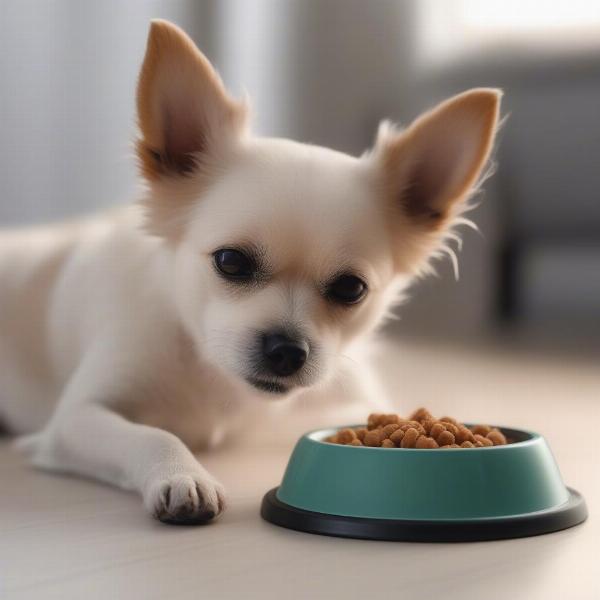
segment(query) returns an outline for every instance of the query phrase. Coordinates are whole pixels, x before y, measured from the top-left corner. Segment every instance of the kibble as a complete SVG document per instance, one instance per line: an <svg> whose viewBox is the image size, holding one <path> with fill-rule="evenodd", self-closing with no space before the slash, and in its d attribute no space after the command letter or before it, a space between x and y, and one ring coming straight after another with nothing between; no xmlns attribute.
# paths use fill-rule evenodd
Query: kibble
<svg viewBox="0 0 600 600"><path fill-rule="evenodd" d="M493 441L484 436L479 434L475 434L474 436L475 440L476 441L480 442L483 446L490 446L494 445Z"/></svg>
<svg viewBox="0 0 600 600"><path fill-rule="evenodd" d="M402 439L401 444L401 448L414 448L417 440L420 434L417 429L411 427L411 428L407 429Z"/></svg>
<svg viewBox="0 0 600 600"><path fill-rule="evenodd" d="M473 433L476 434L485 436L489 433L491 432L492 428L488 425L475 425L472 429Z"/></svg>
<svg viewBox="0 0 600 600"><path fill-rule="evenodd" d="M461 444L467 441L474 443L475 442L474 435L470 429L463 425L458 426L458 433L455 435L457 443Z"/></svg>
<svg viewBox="0 0 600 600"><path fill-rule="evenodd" d="M440 446L449 445L454 444L456 440L455 441L455 436L449 431L446 430L439 434L439 435L436 440Z"/></svg>
<svg viewBox="0 0 600 600"><path fill-rule="evenodd" d="M430 435L436 439L438 438L438 437L441 433L446 431L445 425L441 423L438 422L433 425L430 430Z"/></svg>
<svg viewBox="0 0 600 600"><path fill-rule="evenodd" d="M357 439L356 432L350 428L340 430L337 434L338 443L343 444L350 444L353 440Z"/></svg>
<svg viewBox="0 0 600 600"><path fill-rule="evenodd" d="M396 423L392 423L383 427L382 431L386 439L390 437L394 432L400 428L400 427L401 426Z"/></svg>
<svg viewBox="0 0 600 600"><path fill-rule="evenodd" d="M355 430L356 436L359 441L364 442L364 439L366 434L368 430L365 428L359 428Z"/></svg>
<svg viewBox="0 0 600 600"><path fill-rule="evenodd" d="M415 446L417 448L437 448L440 446L435 439L431 437L422 435L417 439Z"/></svg>
<svg viewBox="0 0 600 600"><path fill-rule="evenodd" d="M506 438L502 432L498 430L492 430L486 436L488 440L492 441L493 445L503 445L507 443Z"/></svg>
<svg viewBox="0 0 600 600"><path fill-rule="evenodd" d="M397 446L395 447L400 447L402 439L403 439L405 433L403 429L399 429L392 434L389 439Z"/></svg>
<svg viewBox="0 0 600 600"><path fill-rule="evenodd" d="M368 416L366 427L341 429L325 440L333 444L387 448L449 449L456 448L466 449L497 446L509 443L504 435L500 430L489 425L476 425L469 427L448 416L437 419L425 408L419 408L407 418L394 414L373 413Z"/></svg>
<svg viewBox="0 0 600 600"><path fill-rule="evenodd" d="M383 439L382 432L381 428L368 431L365 435L363 442L365 446L376 447L380 447Z"/></svg>

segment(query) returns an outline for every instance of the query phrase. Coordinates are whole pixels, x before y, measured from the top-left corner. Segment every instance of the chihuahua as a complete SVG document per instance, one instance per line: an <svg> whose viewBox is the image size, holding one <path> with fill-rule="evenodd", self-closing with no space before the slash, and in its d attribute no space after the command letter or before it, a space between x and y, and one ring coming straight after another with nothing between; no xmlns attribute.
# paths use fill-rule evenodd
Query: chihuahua
<svg viewBox="0 0 600 600"><path fill-rule="evenodd" d="M0 232L0 420L20 437L17 442L36 467L91 477L140 493L148 511L163 522L203 524L223 512L226 497L222 485L197 460L191 450L213 446L231 437L263 401L315 394L323 408L340 384L368 403L376 396L365 360L347 364L346 357L359 355L369 337L415 278L429 271L431 260L446 249L487 164L498 123L500 91L476 88L445 101L404 129L382 122L372 149L358 158L316 146L253 136L248 129L248 103L231 98L214 69L183 31L166 21L152 22L137 91L139 134L136 147L144 187L139 201L100 216L57 225Z"/></svg>

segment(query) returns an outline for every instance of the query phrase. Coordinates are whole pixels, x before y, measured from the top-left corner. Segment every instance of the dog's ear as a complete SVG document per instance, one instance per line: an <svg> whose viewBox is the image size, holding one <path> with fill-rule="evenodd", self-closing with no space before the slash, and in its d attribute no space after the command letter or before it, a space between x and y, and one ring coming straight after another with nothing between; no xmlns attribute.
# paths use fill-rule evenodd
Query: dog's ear
<svg viewBox="0 0 600 600"><path fill-rule="evenodd" d="M464 207L463 202L474 188L489 157L498 123L501 92L493 89L474 89L451 98L420 117L405 130L397 130L384 123L380 128L374 152L384 176L386 200L402 218L396 220L404 226L404 238L407 232L407 225L412 225L409 235L418 242L422 254L436 251L432 245L448 227Z"/></svg>
<svg viewBox="0 0 600 600"><path fill-rule="evenodd" d="M146 53L139 80L137 92L138 121L140 133L137 148L142 172L149 181L163 176L184 175L192 172L213 154L217 154L221 146L238 134L244 128L246 113L245 106L237 102L228 95L219 77L209 62L184 32L171 23L161 20L153 20L149 33Z"/></svg>

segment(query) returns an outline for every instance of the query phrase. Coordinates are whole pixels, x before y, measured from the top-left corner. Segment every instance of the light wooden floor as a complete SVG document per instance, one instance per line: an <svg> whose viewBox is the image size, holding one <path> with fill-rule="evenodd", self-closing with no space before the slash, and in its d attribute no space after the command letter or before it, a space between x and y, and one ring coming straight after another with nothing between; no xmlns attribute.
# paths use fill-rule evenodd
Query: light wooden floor
<svg viewBox="0 0 600 600"><path fill-rule="evenodd" d="M7 440L0 442L0 599L206 599L265 600L379 598L521 600L597 600L600 596L599 564L600 459L598 426L600 422L600 371L597 362L495 350L430 347L422 344L401 346L389 359L386 370L406 409L422 404L460 418L533 428L544 434L551 444L566 482L584 493L592 516L581 526L560 533L511 541L445 545L371 542L321 537L280 529L262 521L258 514L261 495L279 482L290 449L241 451L229 450L201 458L229 488L230 509L219 522L206 527L188 528L166 526L148 519L136 497L92 482L52 476L30 470L10 448ZM591 433L577 433L581 426Z"/></svg>

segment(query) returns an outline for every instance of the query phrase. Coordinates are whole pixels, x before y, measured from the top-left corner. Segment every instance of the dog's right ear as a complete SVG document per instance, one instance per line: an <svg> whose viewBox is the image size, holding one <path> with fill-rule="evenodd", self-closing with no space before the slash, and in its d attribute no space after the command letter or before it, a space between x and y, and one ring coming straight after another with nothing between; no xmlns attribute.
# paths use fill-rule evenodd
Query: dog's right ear
<svg viewBox="0 0 600 600"><path fill-rule="evenodd" d="M375 157L382 172L388 212L397 216L391 222L396 242L395 254L400 270L407 272L420 272L429 257L434 256L445 243L457 218L466 207L465 203L474 189L489 158L498 125L501 92L495 89L477 88L462 93L447 100L420 117L404 131L385 125L380 130L375 148Z"/></svg>
<svg viewBox="0 0 600 600"><path fill-rule="evenodd" d="M142 172L147 179L152 180L165 176L179 176L189 174L219 153L219 149L244 129L247 109L228 95L219 77L207 59L183 31L167 21L153 20L149 33L146 53L139 80L137 92L137 103L140 138L137 143L137 151Z"/></svg>

